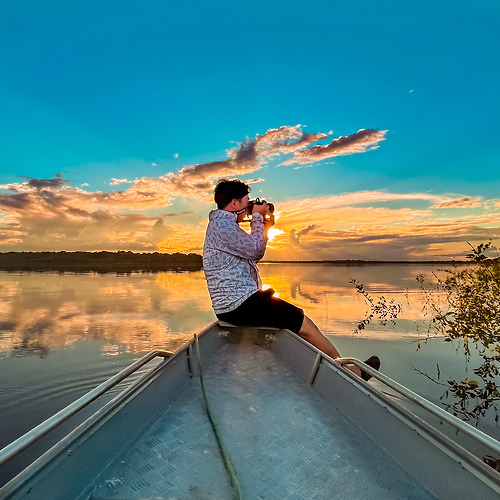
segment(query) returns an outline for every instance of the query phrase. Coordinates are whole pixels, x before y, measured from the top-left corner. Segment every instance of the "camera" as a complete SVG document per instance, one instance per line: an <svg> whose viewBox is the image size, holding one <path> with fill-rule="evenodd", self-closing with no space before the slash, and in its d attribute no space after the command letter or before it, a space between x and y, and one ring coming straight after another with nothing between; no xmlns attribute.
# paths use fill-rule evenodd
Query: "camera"
<svg viewBox="0 0 500 500"><path fill-rule="evenodd" d="M275 219L274 215L275 207L273 203L268 203L269 213L265 217L265 221L272 226L275 224ZM248 215L252 215L254 205L262 205L267 202L258 198L254 200L249 200L246 210ZM242 222L250 222L250 219L247 219Z"/></svg>
<svg viewBox="0 0 500 500"><path fill-rule="evenodd" d="M255 200L251 200L249 201L247 206L247 210L249 214L252 214L254 205L262 205L267 202L264 200L260 200L260 198L256 198ZM274 213L275 208L273 204L272 203L268 203L269 212Z"/></svg>

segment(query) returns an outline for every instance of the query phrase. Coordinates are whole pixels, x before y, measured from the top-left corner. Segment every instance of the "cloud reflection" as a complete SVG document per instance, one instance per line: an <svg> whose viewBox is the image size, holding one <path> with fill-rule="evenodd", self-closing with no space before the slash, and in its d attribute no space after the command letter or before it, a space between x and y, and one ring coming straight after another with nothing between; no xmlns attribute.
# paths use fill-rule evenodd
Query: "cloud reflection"
<svg viewBox="0 0 500 500"><path fill-rule="evenodd" d="M206 286L201 272L182 273L134 274L123 276L88 274L54 274L48 273L14 274L0 273L0 288L8 293L1 303L3 321L0 325L0 351L17 355L34 355L47 356L52 350L71 347L77 342L102 341L108 354L118 350L135 353L158 349L176 350L188 341L214 318L206 290Z"/></svg>
<svg viewBox="0 0 500 500"><path fill-rule="evenodd" d="M123 352L140 353L155 349L177 350L215 319L202 272L170 273L120 275L31 273L27 274L0 273L0 289L3 293L3 299L0 303L2 316L0 327L0 353L5 356L49 356L53 350L75 348L79 342L100 342L103 354L111 356ZM356 337L384 338L417 337L415 322L422 320L420 296L416 276L423 273L430 274L437 266L399 265L384 265L350 266L261 264L261 273L264 284L273 288L282 299L289 300L305 310L321 329L330 335L352 335L358 322L364 318L367 306L362 297L348 281L353 278L366 285L367 290L375 297L382 295L404 305L404 310L397 325L378 328L376 322Z"/></svg>

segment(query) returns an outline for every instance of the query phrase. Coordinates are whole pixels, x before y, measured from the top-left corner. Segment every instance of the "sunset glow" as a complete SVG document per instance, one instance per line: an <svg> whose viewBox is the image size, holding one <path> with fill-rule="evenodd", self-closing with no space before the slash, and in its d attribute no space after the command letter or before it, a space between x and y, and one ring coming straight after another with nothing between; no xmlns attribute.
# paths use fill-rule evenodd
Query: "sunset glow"
<svg viewBox="0 0 500 500"><path fill-rule="evenodd" d="M268 230L268 243L272 243L275 238L279 236L284 234L284 231L275 227L273 227Z"/></svg>
<svg viewBox="0 0 500 500"><path fill-rule="evenodd" d="M62 3L17 2L6 0L0 7L0 55L3 70L0 82L0 136L0 251L82 251L201 252L214 186L220 178L239 178L251 184L252 194L275 204L279 217L270 232L266 260L426 260L463 259L471 244L492 240L494 252L500 239L500 155L498 148L500 100L496 90L500 69L494 64L500 7L492 2L471 8L468 2L454 2L452 11L444 4L424 1L417 5L395 2L356 4L329 2L307 6L283 1L248 4L244 16L237 7L194 1L188 8L182 4L109 0L102 9L92 2Z"/></svg>

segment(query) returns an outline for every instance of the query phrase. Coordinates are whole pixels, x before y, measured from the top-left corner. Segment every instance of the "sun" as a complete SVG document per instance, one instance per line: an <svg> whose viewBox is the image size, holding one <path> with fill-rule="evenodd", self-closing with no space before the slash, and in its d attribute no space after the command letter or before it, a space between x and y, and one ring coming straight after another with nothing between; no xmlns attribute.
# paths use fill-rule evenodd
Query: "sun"
<svg viewBox="0 0 500 500"><path fill-rule="evenodd" d="M269 229L267 235L268 233L268 241L270 242L277 236L284 234L284 231L273 227Z"/></svg>

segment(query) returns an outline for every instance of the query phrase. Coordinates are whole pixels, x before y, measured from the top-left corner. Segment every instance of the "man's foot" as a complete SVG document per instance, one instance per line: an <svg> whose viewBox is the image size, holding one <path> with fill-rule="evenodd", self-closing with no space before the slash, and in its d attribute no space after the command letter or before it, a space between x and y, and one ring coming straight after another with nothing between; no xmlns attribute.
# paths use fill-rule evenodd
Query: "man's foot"
<svg viewBox="0 0 500 500"><path fill-rule="evenodd" d="M380 359L375 355L371 356L371 357L364 361L364 363L373 368L378 371L380 367ZM367 381L373 376L363 370L361 370L361 378L366 381Z"/></svg>

